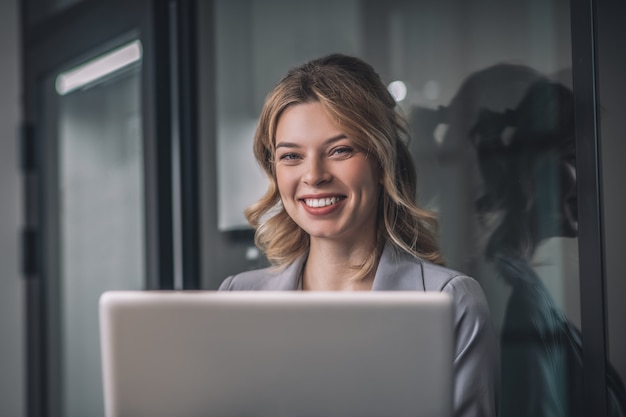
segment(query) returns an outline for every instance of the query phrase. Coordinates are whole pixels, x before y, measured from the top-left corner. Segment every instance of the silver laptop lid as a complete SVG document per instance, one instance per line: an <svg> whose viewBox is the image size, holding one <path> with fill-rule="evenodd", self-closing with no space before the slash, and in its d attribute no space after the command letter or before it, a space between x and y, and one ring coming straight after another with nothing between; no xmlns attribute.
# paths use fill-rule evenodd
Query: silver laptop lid
<svg viewBox="0 0 626 417"><path fill-rule="evenodd" d="M101 343L106 417L159 417L232 416L279 417L322 416L345 417L419 417L452 415L453 324L451 300L445 294L413 292L332 292L237 292L231 293L199 292L145 292L107 292L100 299Z"/></svg>

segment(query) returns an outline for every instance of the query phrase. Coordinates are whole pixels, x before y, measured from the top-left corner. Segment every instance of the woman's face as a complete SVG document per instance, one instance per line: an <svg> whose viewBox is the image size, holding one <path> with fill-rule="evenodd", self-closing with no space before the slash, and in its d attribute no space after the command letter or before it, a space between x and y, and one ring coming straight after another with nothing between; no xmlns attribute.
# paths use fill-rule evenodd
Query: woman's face
<svg viewBox="0 0 626 417"><path fill-rule="evenodd" d="M326 113L319 101L287 107L277 123L275 164L278 189L285 209L289 215L313 239L327 239L344 241L349 244L372 244L375 237L379 183L379 174L374 161L344 132L334 122Z"/></svg>

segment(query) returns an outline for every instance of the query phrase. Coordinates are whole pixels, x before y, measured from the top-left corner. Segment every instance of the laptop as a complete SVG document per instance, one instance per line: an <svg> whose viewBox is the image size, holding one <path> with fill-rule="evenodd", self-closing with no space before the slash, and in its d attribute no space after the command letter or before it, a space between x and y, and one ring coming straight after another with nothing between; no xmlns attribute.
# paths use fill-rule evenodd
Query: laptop
<svg viewBox="0 0 626 417"><path fill-rule="evenodd" d="M128 292L105 292L100 299L100 327L105 411L106 417L201 417L442 417L452 415L453 335L453 306L450 298L444 293L426 292L183 292L132 291Z"/></svg>

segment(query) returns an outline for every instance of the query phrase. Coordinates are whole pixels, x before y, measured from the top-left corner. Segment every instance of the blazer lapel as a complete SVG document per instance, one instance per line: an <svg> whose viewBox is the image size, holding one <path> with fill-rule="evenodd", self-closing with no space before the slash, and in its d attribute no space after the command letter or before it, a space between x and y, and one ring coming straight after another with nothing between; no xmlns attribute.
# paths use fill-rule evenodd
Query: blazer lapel
<svg viewBox="0 0 626 417"><path fill-rule="evenodd" d="M271 281L266 284L267 287L277 291L294 291L299 289L299 283L303 264L307 255L303 255L285 268L272 275L270 279Z"/></svg>
<svg viewBox="0 0 626 417"><path fill-rule="evenodd" d="M423 276L422 262L411 255L399 250L392 244L387 242L383 250L376 272L372 288L373 291L425 291Z"/></svg>
<svg viewBox="0 0 626 417"><path fill-rule="evenodd" d="M392 244L388 242L385 246L378 265L372 287L372 291L425 291L422 264L420 260L398 249ZM284 269L272 275L270 279L271 282L267 282L265 286L273 290L282 291L294 291L299 289L299 283L303 264L306 258L305 254Z"/></svg>

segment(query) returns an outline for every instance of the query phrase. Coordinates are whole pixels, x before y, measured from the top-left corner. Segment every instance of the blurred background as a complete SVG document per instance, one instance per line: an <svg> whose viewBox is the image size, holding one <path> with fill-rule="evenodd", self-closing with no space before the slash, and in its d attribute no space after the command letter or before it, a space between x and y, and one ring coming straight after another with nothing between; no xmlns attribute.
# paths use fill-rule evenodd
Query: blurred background
<svg viewBox="0 0 626 417"><path fill-rule="evenodd" d="M624 5L618 1L538 0L317 0L206 0L3 0L0 4L0 81L3 92L0 97L0 416L103 416L97 308L98 295L109 289L215 289L229 274L266 265L242 211L265 192L267 181L252 157L251 146L257 119L266 94L288 69L325 54L339 52L362 57L377 69L409 123L412 151L418 171L420 204L440 214L440 243L448 266L474 276L484 288L503 347L503 368L516 382L503 381L503 417L536 388L550 393L530 415L572 415L573 398L589 398L583 387L570 384L581 363L573 364L564 340L582 328L582 338L594 351L593 377L617 376L617 391L626 375L626 331L623 324L626 283L622 278L625 197L622 184L624 145L620 128L625 106ZM595 147L594 129L574 108L577 95L598 108L597 131L601 146L601 171L594 172L595 155L576 151ZM596 79L572 76L582 60L594 64L585 38L575 36L591 18L595 9ZM528 341L527 333L561 339L554 349ZM594 402L610 409L612 402L605 397ZM527 363L526 371L505 364ZM581 292L581 288L597 288L598 294ZM587 210L597 203L600 213ZM513 390L523 397L508 397Z"/></svg>

